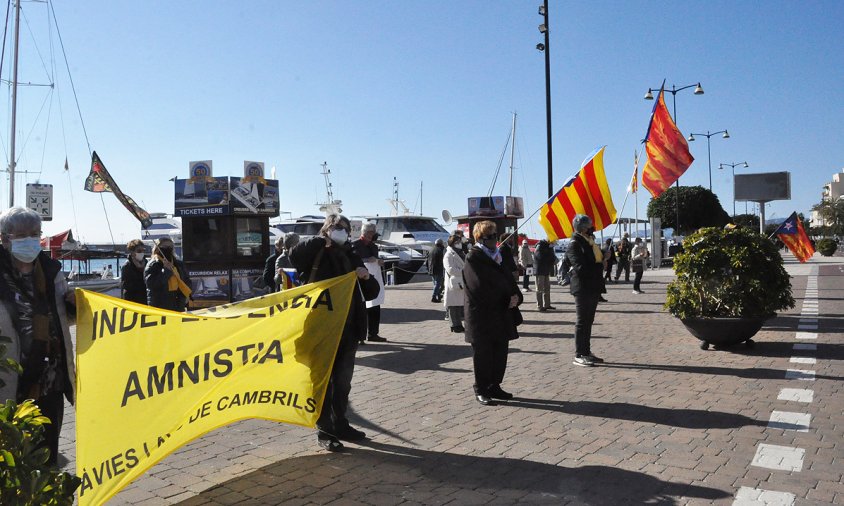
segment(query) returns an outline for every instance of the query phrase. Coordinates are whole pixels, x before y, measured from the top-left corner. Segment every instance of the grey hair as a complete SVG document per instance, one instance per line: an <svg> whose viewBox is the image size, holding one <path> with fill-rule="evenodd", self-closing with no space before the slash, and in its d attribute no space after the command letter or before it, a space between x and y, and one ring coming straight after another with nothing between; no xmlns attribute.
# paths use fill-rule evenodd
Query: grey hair
<svg viewBox="0 0 844 506"><path fill-rule="evenodd" d="M577 214L572 221L572 226L575 232L585 232L593 225L592 220L589 216L582 214Z"/></svg>
<svg viewBox="0 0 844 506"><path fill-rule="evenodd" d="M8 235L20 231L32 231L40 229L42 220L39 214L31 209L19 207L12 207L0 215L0 233Z"/></svg>
<svg viewBox="0 0 844 506"><path fill-rule="evenodd" d="M295 233L291 232L284 235L283 240L283 249L289 251L293 249L293 248L297 246L300 240L300 236Z"/></svg>
<svg viewBox="0 0 844 506"><path fill-rule="evenodd" d="M376 231L376 227L375 223L371 222L367 222L362 225L361 231L361 235L371 231L374 232Z"/></svg>
<svg viewBox="0 0 844 506"><path fill-rule="evenodd" d="M341 225L348 231L350 231L351 225L349 219L340 214L331 213L326 216L324 223L319 232L322 237L329 237L331 230L335 228L336 225Z"/></svg>

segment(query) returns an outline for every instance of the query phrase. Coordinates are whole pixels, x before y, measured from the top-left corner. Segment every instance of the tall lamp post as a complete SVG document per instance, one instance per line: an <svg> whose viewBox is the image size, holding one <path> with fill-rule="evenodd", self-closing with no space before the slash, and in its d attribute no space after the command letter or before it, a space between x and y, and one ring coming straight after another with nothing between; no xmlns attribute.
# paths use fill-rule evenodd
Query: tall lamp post
<svg viewBox="0 0 844 506"><path fill-rule="evenodd" d="M653 91L658 91L661 89L665 92L672 94L672 106L675 125L677 125L676 100L676 94L681 91L692 88L694 88L694 95L703 95L704 91L699 81L698 83L677 88L673 83L671 89L660 88L649 88L644 97L645 100L654 100ZM679 177L676 182L677 190L675 204L676 220L675 234L679 235L680 220L679 211Z"/></svg>
<svg viewBox="0 0 844 506"><path fill-rule="evenodd" d="M543 5L539 6L538 12L543 18L543 23L539 25L538 29L544 36L544 43L537 43L536 49L544 52L545 72L546 104L547 144L547 159L548 195L549 199L554 194L552 163L552 138L551 115L551 96L550 73L549 29L548 14L548 0L544 0Z"/></svg>
<svg viewBox="0 0 844 506"><path fill-rule="evenodd" d="M737 216L736 215L736 210L735 205L736 201L735 196L735 174L734 170L736 166L742 166L745 168L749 167L748 163L746 162L728 163L723 163L719 164L719 170L723 170L727 166L731 167L732 171L733 181L733 217Z"/></svg>
<svg viewBox="0 0 844 506"><path fill-rule="evenodd" d="M708 159L709 171L709 187L710 193L712 190L712 183L711 160L711 137L718 134L723 134L722 138L726 139L731 138L727 130L722 130L722 131L702 133L690 133L690 134L687 140L691 142L695 141L694 135L705 136L707 139Z"/></svg>

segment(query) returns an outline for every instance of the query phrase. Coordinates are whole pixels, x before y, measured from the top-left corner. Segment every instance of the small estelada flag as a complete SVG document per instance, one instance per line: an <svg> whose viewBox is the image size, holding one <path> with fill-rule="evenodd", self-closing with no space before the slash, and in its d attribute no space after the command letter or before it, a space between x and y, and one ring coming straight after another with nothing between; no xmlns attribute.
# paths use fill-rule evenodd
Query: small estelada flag
<svg viewBox="0 0 844 506"><path fill-rule="evenodd" d="M797 259L802 263L806 262L815 252L814 248L804 229L801 221L798 217L796 212L793 212L777 229L774 233L788 248Z"/></svg>

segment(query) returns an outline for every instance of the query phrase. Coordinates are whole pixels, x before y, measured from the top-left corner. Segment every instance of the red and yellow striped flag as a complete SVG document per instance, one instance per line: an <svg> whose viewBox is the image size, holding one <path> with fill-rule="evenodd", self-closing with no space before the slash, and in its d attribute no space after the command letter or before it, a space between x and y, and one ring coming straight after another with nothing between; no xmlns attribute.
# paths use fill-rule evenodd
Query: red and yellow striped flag
<svg viewBox="0 0 844 506"><path fill-rule="evenodd" d="M670 115L665 104L663 91L660 90L652 115L645 141L648 160L643 169L642 184L649 191L653 197L657 197L673 184L688 168L694 160L689 151L687 142L677 127Z"/></svg>
<svg viewBox="0 0 844 506"><path fill-rule="evenodd" d="M616 213L606 178L603 163L603 155L605 147L601 147L587 157L578 173L568 180L561 189L544 204L540 210L539 221L546 232L550 242L563 238L572 237L572 220L576 214L584 214L589 216L593 222L596 230L601 230L613 223L616 218Z"/></svg>

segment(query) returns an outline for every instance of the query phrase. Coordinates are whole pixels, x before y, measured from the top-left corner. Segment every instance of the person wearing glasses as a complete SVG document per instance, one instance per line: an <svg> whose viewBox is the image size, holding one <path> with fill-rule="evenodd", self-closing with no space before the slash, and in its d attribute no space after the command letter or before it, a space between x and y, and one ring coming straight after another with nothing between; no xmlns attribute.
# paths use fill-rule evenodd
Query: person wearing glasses
<svg viewBox="0 0 844 506"><path fill-rule="evenodd" d="M517 325L522 322L518 307L523 301L523 296L510 269L502 265L502 254L497 247L496 224L490 220L476 223L473 230L475 244L467 254L463 271L464 290L465 340L472 345L475 382L474 389L476 400L483 405L493 405L493 399L508 400L513 398L512 394L505 391L501 388L506 369L509 341L518 338Z"/></svg>
<svg viewBox="0 0 844 506"><path fill-rule="evenodd" d="M591 238L593 223L589 216L577 214L572 221L573 234L566 252L566 256L571 266L570 292L575 297L576 311L575 338L576 354L573 364L586 367L592 366L604 360L591 353L591 332L599 300L603 297L601 293L604 288L602 255L600 249Z"/></svg>
<svg viewBox="0 0 844 506"><path fill-rule="evenodd" d="M41 250L41 216L34 211L14 206L0 216L0 323L3 336L11 337L11 343L6 343L8 357L22 365L22 375L0 369L0 378L5 384L0 390L0 404L10 399L19 403L31 398L51 423L44 425L45 445L49 450L48 464L55 465L57 460L59 437L63 420L64 397L73 405L74 399L75 367L68 316L75 316L75 299L61 271L61 264Z"/></svg>
<svg viewBox="0 0 844 506"><path fill-rule="evenodd" d="M353 290L353 298L342 333L332 369L320 416L317 422L319 446L331 452L341 451L345 446L339 441L359 441L366 438L365 433L350 426L346 416L358 343L367 336L367 316L365 300L375 299L380 291L380 285L369 273L359 256L355 254L349 241L351 225L347 217L337 214L328 214L318 236L300 242L290 253L290 260L303 284L324 280L352 272L356 272L359 289Z"/></svg>
<svg viewBox="0 0 844 506"><path fill-rule="evenodd" d="M159 308L179 312L184 312L192 294L191 282L187 268L181 260L174 253L174 242L168 237L163 237L157 240L152 252L151 260L147 264L144 271L144 278L147 289L147 301L148 305Z"/></svg>

